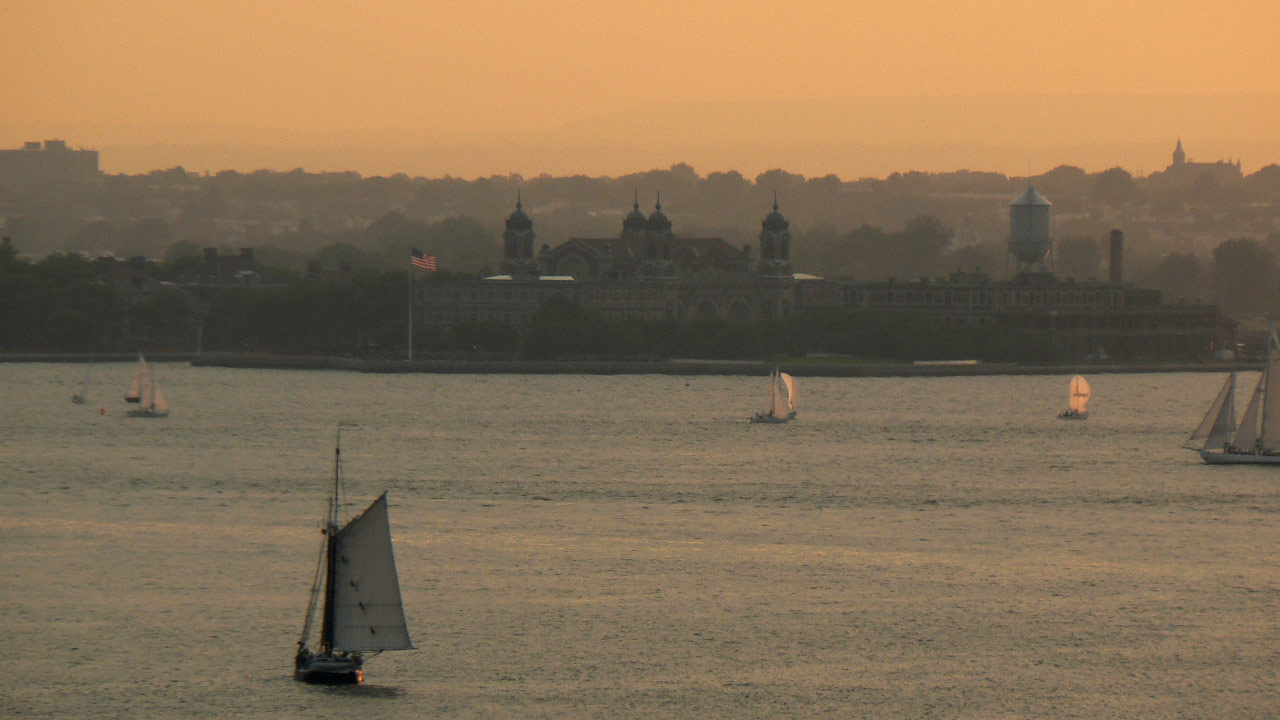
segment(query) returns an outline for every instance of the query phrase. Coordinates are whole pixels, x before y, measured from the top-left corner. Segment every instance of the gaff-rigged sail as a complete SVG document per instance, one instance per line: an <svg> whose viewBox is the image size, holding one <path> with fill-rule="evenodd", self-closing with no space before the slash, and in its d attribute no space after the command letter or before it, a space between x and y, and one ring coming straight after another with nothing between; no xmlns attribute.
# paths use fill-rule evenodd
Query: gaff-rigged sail
<svg viewBox="0 0 1280 720"><path fill-rule="evenodd" d="M1077 375L1072 378L1069 389L1069 409L1077 413L1082 414L1086 412L1088 403L1091 397L1091 389L1089 383L1081 375Z"/></svg>
<svg viewBox="0 0 1280 720"><path fill-rule="evenodd" d="M333 589L330 596L333 603L332 647L339 650L359 651L403 650L412 648L407 629L393 553L386 497L385 493L333 537L334 549Z"/></svg>

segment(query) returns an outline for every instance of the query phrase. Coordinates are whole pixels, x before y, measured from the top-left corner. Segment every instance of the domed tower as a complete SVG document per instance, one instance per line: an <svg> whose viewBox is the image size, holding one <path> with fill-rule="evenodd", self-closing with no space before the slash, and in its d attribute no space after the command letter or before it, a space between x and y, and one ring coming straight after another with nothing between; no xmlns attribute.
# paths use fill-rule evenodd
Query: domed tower
<svg viewBox="0 0 1280 720"><path fill-rule="evenodd" d="M506 220L503 236L504 244L504 256L502 262L502 272L513 276L525 274L537 274L537 264L533 257L534 240L536 236L531 218L523 211L521 198L518 190L516 210Z"/></svg>
<svg viewBox="0 0 1280 720"><path fill-rule="evenodd" d="M1051 203L1030 186L1026 191L1010 203L1010 232L1009 249L1019 264L1019 272L1029 272L1032 265L1038 265L1041 272L1045 271L1044 260L1053 245L1050 235L1050 213Z"/></svg>
<svg viewBox="0 0 1280 720"><path fill-rule="evenodd" d="M623 220L623 227L621 235L624 239L636 238L640 238L644 237L647 226L647 220L645 214L639 209L638 198L638 190L636 192L633 209Z"/></svg>
<svg viewBox="0 0 1280 720"><path fill-rule="evenodd" d="M674 243L674 235L672 229L672 223L662 211L659 192L654 211L646 220L646 234L651 245L657 248L661 260L670 261Z"/></svg>
<svg viewBox="0 0 1280 720"><path fill-rule="evenodd" d="M790 249L791 235L789 231L789 221L780 213L776 193L772 209L762 221L762 230L759 236L760 242L760 257L759 272L763 274L778 275L791 274Z"/></svg>

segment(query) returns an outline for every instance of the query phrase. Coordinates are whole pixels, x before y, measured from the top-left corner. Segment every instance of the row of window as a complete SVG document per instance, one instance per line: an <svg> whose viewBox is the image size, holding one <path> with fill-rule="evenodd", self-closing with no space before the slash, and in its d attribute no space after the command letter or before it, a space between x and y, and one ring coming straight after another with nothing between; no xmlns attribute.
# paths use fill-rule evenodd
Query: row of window
<svg viewBox="0 0 1280 720"><path fill-rule="evenodd" d="M435 288L418 286L418 298L425 301L486 302L540 302L546 299L553 290L541 288L477 288L447 287Z"/></svg>
<svg viewBox="0 0 1280 720"><path fill-rule="evenodd" d="M514 313L509 311L487 310L451 310L427 313L427 319L437 324L448 325L454 325L462 323L501 322L509 325L517 322L521 325L529 324L530 316L528 312ZM658 320L663 317L662 313L657 311L633 312L618 312L601 313L602 316L614 321L620 321L630 319Z"/></svg>
<svg viewBox="0 0 1280 720"><path fill-rule="evenodd" d="M1121 294L1117 291L1055 291L1001 290L997 292L960 290L897 290L852 288L847 291L846 302L856 305L866 304L873 307L892 305L990 307L996 302L1001 307L1070 306L1116 306L1121 304Z"/></svg>
<svg viewBox="0 0 1280 720"><path fill-rule="evenodd" d="M463 288L459 287L425 288L420 287L418 291L418 299L427 301L486 302L541 302L555 290L523 288ZM579 292L580 299L586 304L594 302L605 303L630 303L641 302L656 303L660 299L657 289L630 289L584 289Z"/></svg>
<svg viewBox="0 0 1280 720"><path fill-rule="evenodd" d="M658 291L654 289L629 289L625 290L603 289L586 289L579 294L584 303L598 302L603 303L632 302L648 302L653 303L658 301Z"/></svg>

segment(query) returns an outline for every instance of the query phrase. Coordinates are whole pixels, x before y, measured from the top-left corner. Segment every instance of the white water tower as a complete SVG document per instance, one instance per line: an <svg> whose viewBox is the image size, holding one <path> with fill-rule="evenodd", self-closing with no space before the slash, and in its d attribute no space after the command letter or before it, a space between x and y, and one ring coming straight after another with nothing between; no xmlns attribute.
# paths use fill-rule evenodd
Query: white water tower
<svg viewBox="0 0 1280 720"><path fill-rule="evenodd" d="M1052 242L1050 235L1050 213L1051 203L1032 188L1029 188L1010 203L1010 228L1009 249L1019 264L1019 272L1028 272L1032 265L1039 265L1039 271L1045 271L1044 260L1051 250Z"/></svg>

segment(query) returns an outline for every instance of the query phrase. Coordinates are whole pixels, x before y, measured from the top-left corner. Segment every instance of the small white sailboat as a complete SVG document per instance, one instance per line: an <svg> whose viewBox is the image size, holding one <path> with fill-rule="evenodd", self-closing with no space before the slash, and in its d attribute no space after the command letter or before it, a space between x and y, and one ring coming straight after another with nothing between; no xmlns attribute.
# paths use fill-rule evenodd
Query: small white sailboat
<svg viewBox="0 0 1280 720"><path fill-rule="evenodd" d="M140 354L139 364L135 369L134 375L129 389L125 396L125 401L137 403L141 406L128 411L126 416L131 417L153 418L167 417L169 413L169 408L160 387L155 381L151 369L144 359Z"/></svg>
<svg viewBox="0 0 1280 720"><path fill-rule="evenodd" d="M788 422L794 416L794 411L788 408L782 397L780 375L776 367L770 375L769 385L764 408L750 418L750 423L761 423L776 424Z"/></svg>
<svg viewBox="0 0 1280 720"><path fill-rule="evenodd" d="M1235 420L1234 403L1236 372L1232 372L1202 421L1184 444L1186 448L1196 450L1204 461L1211 464L1280 464L1280 388L1271 393L1271 383L1280 383L1280 352L1276 352L1278 341L1273 331L1269 339L1263 371L1239 422Z"/></svg>
<svg viewBox="0 0 1280 720"><path fill-rule="evenodd" d="M1080 375L1075 375L1070 382L1068 397L1068 409L1058 415L1058 419L1071 420L1082 420L1088 417L1088 404L1091 397L1091 387L1085 378Z"/></svg>
<svg viewBox="0 0 1280 720"><path fill-rule="evenodd" d="M85 377L78 392L72 395L72 402L75 404L84 404L87 399L87 389L89 384L90 368L86 367Z"/></svg>
<svg viewBox="0 0 1280 720"><path fill-rule="evenodd" d="M341 474L340 427L335 448L333 490L323 531L325 538L295 659L295 679L312 683L338 684L359 683L363 680L363 653L413 649L406 623L392 546L386 493L381 494L363 513L339 527ZM321 626L316 652L308 647L318 601L321 612Z"/></svg>

